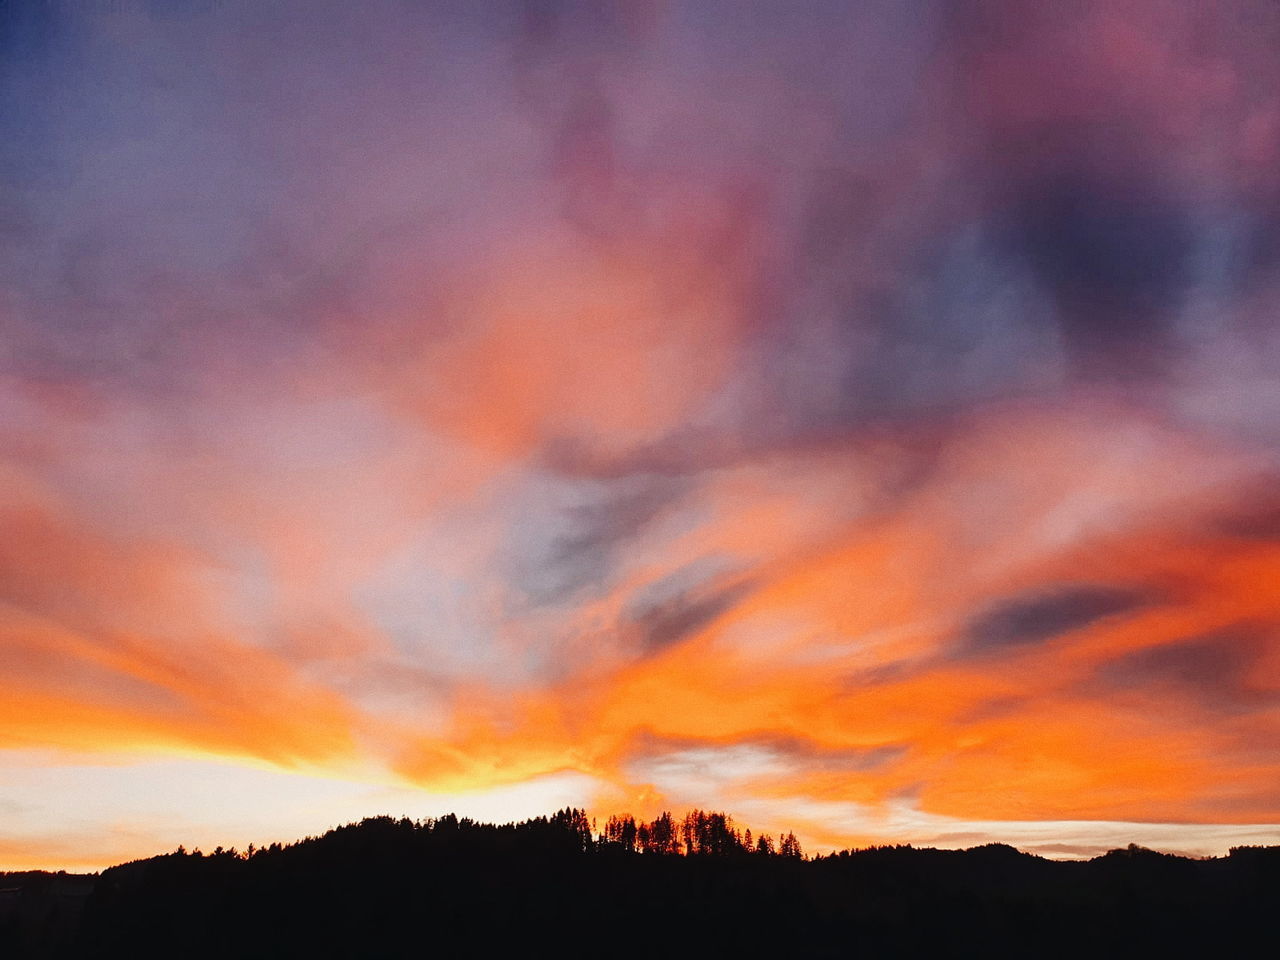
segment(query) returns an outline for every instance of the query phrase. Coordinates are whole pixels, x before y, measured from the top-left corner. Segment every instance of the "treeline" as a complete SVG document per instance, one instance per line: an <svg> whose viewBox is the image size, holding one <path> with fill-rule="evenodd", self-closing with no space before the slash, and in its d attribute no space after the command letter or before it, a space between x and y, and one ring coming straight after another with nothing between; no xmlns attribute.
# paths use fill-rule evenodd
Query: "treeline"
<svg viewBox="0 0 1280 960"><path fill-rule="evenodd" d="M580 808L565 808L555 813L516 823L494 825L452 815L418 820L380 816L333 829L321 837L308 837L288 846L277 843L259 849L251 844L244 852L218 847L207 855L216 858L248 859L257 856L278 854L289 848L322 842L339 843L346 837L377 838L394 833L406 844L443 851L461 843L472 851L499 851L510 847L538 853L626 853L677 856L777 856L803 858L802 848L793 831L781 836L776 842L770 834L755 836L749 828L739 830L732 817L722 812L694 810L677 819L668 810L647 823L628 814L610 816L602 828ZM179 847L174 855L202 857L207 854Z"/></svg>
<svg viewBox="0 0 1280 960"><path fill-rule="evenodd" d="M772 837L766 834L754 838L749 828L740 832L727 814L694 809L677 822L668 811L649 822L638 822L630 815L610 816L601 835L601 843L615 845L624 851L645 854L675 854L725 856L748 854L802 857L801 846L792 831L782 836L776 846Z"/></svg>
<svg viewBox="0 0 1280 960"><path fill-rule="evenodd" d="M695 809L676 819L668 810L647 823L630 815L610 816L602 828L580 808L565 808L549 816L541 816L517 823L491 824L452 814L419 820L378 816L336 828L319 837L309 836L289 845L276 843L260 848L252 844L244 851L219 846L207 854L180 846L172 855L183 856L242 859L280 854L286 850L321 843L341 846L350 838L379 841L394 834L401 842L442 852L460 844L474 852L496 852L515 847L533 853L625 853L680 856L725 856L758 855L803 858L802 847L792 831L780 837L777 844L768 833L754 837L750 829L739 830L732 817L724 813Z"/></svg>
<svg viewBox="0 0 1280 960"><path fill-rule="evenodd" d="M805 859L791 835L763 844L722 813L699 811L641 822L623 815L596 826L582 810L570 809L518 823L492 826L452 815L423 821L378 816L289 844L205 852L183 850L107 869L93 878L44 874L0 875L0 958L280 958L553 955L560 957L805 956L1267 956L1280 947L1273 917L1280 895L1280 848L1238 848L1227 857L1195 860L1132 847L1087 861L1053 862L996 844L961 851L885 846Z"/></svg>

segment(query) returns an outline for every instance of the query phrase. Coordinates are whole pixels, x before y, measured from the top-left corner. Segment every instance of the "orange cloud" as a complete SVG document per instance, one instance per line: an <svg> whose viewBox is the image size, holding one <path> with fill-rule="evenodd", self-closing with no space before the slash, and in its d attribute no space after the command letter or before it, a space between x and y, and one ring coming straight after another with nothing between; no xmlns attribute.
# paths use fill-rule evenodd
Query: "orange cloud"
<svg viewBox="0 0 1280 960"><path fill-rule="evenodd" d="M852 524L825 548L800 540L789 553L774 546L743 597L669 649L578 672L557 687L509 698L466 697L455 705L460 726L404 762L403 772L420 783L479 788L535 773L572 767L612 782L603 800L629 799L651 809L661 801L661 787L635 780L633 770L654 742L701 744L714 751L758 743L776 769L736 779L738 795L881 805L909 797L926 813L966 820L1085 820L1254 823L1275 819L1274 756L1259 745L1275 742L1278 597L1268 588L1278 555L1274 544L1242 542L1207 533L1209 513L1193 510L1175 527L1140 506L1169 495L1189 504L1186 485L1158 489L1124 482L1097 491L1111 518L1083 521L1070 535L1052 534L1050 549L1026 550L1016 527L983 537L993 553L976 566L964 562L967 539L946 535L943 490L973 485L961 474L945 474L895 514L863 526ZM1053 474L1022 479L1034 501L1005 503L1005 515L1039 518L1053 510ZM1004 616L1027 635L991 638L992 648L967 648L966 631L995 630L1002 597L1023 598ZM748 512L696 533L702 543L745 543L755 518ZM617 600L593 608L596 616L617 616L624 605ZM879 751L884 761L864 767L852 751ZM1191 451L1176 441L1164 455L1194 461ZM1006 455L999 463L1017 470L1020 461ZM1222 650L1222 661L1195 663ZM780 742L807 746L777 751ZM1030 428L1043 434L1052 419Z"/></svg>

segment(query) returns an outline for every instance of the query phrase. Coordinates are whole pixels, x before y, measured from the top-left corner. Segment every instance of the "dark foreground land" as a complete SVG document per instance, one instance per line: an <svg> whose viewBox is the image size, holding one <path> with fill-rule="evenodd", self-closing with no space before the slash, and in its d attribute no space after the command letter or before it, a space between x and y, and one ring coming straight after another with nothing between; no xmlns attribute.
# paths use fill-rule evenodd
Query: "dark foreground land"
<svg viewBox="0 0 1280 960"><path fill-rule="evenodd" d="M996 844L958 852L904 847L870 849L805 860L792 842L783 854L745 841L717 814L666 822L670 836L611 822L606 839L595 839L579 810L514 825L492 826L449 817L427 822L374 818L284 847L209 854L180 852L113 867L96 876L37 873L0 874L0 957L153 957L182 958L546 956L556 957L803 956L895 957L1020 956L1280 956L1280 847L1236 848L1228 857L1196 861L1131 847L1085 862L1051 862Z"/></svg>

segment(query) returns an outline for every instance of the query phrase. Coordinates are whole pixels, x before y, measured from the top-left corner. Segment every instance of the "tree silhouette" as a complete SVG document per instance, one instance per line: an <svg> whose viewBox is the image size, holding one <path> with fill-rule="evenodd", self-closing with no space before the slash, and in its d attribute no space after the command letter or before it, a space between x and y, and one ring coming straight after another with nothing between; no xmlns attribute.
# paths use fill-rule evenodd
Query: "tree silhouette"
<svg viewBox="0 0 1280 960"><path fill-rule="evenodd" d="M1224 858L1193 860L1131 846L1087 862L1053 863L995 843L963 851L881 846L805 859L793 831L778 840L737 828L724 812L694 810L677 820L668 811L645 823L625 814L607 818L598 836L584 810L568 807L551 815L498 826L449 815L420 821L377 816L293 843L203 855L180 848L173 853L114 867L93 878L42 874L0 875L0 957L137 958L417 956L424 943L448 956L492 956L496 928L516 930L529 952L573 956L863 955L868 956L1012 955L1077 956L1086 955L1266 955L1276 939L1271 917L1280 893L1280 848L1239 847Z"/></svg>
<svg viewBox="0 0 1280 960"><path fill-rule="evenodd" d="M781 856L798 858L802 857L800 845L793 832L788 832L785 836L781 838L779 846L779 853Z"/></svg>

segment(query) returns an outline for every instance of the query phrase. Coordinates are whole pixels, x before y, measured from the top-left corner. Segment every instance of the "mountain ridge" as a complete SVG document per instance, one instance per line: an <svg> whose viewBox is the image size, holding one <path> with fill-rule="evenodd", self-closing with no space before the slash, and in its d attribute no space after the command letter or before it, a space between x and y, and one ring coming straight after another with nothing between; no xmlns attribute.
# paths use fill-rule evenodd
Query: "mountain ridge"
<svg viewBox="0 0 1280 960"><path fill-rule="evenodd" d="M663 852L641 851L625 818L613 818L597 832L581 810L567 808L547 817L506 824L485 824L451 815L422 822L381 815L293 842L248 850L176 851L113 866L98 874L0 873L0 952L13 958L158 957L418 956L423 929L446 956L484 956L505 952L508 933L527 950L553 949L567 956L811 955L828 956L1003 955L1034 948L1041 956L1158 948L1170 956L1222 949L1224 944L1277 940L1269 915L1280 892L1280 847L1234 847L1227 856L1196 859L1131 845L1085 861L1053 861L997 842L957 851L906 845L876 846L805 858L796 844L785 853L749 848L729 816L703 810L665 821L676 827L676 840Z"/></svg>

